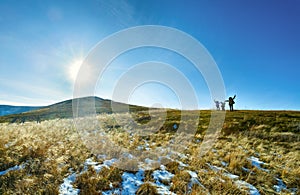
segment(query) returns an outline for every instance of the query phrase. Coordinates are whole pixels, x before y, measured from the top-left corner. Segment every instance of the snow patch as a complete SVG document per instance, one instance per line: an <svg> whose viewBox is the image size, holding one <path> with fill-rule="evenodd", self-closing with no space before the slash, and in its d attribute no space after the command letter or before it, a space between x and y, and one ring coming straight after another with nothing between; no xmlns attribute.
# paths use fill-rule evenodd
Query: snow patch
<svg viewBox="0 0 300 195"><path fill-rule="evenodd" d="M211 169L216 172L220 171L224 171L227 172L225 168L224 170L224 168L215 166L208 163L206 163L209 167Z"/></svg>
<svg viewBox="0 0 300 195"><path fill-rule="evenodd" d="M79 194L80 189L73 188L72 183L75 182L76 178L76 173L74 173L68 176L68 177L64 179L64 183L60 185L59 190L59 194L62 195L75 195Z"/></svg>
<svg viewBox="0 0 300 195"><path fill-rule="evenodd" d="M109 169L112 164L116 162L116 159L106 160L101 164L98 163L100 162L95 162L90 158L86 160L84 164L84 171L87 171L88 167L88 166L92 166L96 172L97 173L99 173L102 169L104 167Z"/></svg>
<svg viewBox="0 0 300 195"><path fill-rule="evenodd" d="M107 166L112 166L117 160L118 159L113 159L109 160L106 160L102 163Z"/></svg>
<svg viewBox="0 0 300 195"><path fill-rule="evenodd" d="M180 163L179 164L179 168L188 167L188 164L186 164L182 162L177 160L176 162Z"/></svg>
<svg viewBox="0 0 300 195"><path fill-rule="evenodd" d="M177 195L175 193L170 191L169 188L169 187L162 185L153 184L157 187L157 193L160 195Z"/></svg>
<svg viewBox="0 0 300 195"><path fill-rule="evenodd" d="M297 188L293 188L289 189L287 187L284 183L283 180L282 180L278 178L276 178L277 183L278 181L277 185L274 185L273 187L277 193L279 193L283 190L289 191L291 194L296 194L297 190Z"/></svg>
<svg viewBox="0 0 300 195"><path fill-rule="evenodd" d="M13 167L7 169L3 171L0 171L0 176L4 175L10 171L13 171L22 169L26 166L23 164L21 165L17 165Z"/></svg>
<svg viewBox="0 0 300 195"><path fill-rule="evenodd" d="M161 184L162 181L166 181L170 182L171 180L174 176L175 175L165 170L165 166L163 165L161 165L160 168L162 170L155 170L152 175L154 180L155 180L156 185L157 184Z"/></svg>
<svg viewBox="0 0 300 195"><path fill-rule="evenodd" d="M202 188L206 190L206 188L202 185L198 179L198 177L197 173L189 170L187 172L190 174L191 178L191 179L188 185L189 191L190 194L192 190L192 188L194 185L198 185L202 187Z"/></svg>
<svg viewBox="0 0 300 195"><path fill-rule="evenodd" d="M264 171L269 172L269 170L267 169L262 168L261 165L266 165L266 163L265 163L262 161L261 161L256 157L251 156L251 157L247 159L252 162L250 163L257 168Z"/></svg>
<svg viewBox="0 0 300 195"><path fill-rule="evenodd" d="M234 180L240 178L238 177L240 176L229 173L224 173L225 176L229 178Z"/></svg>
<svg viewBox="0 0 300 195"><path fill-rule="evenodd" d="M64 182L60 185L59 190L59 194L62 195L75 195L79 194L80 190L73 187L72 183L75 182L76 178L76 173L73 173L63 180ZM92 166L94 170L98 173L100 172L103 167L110 168L110 167L116 160L117 159L105 160L101 165L99 162L95 162L91 159L93 158L88 158L84 163L84 168L82 172L77 175L80 175L88 170L88 166ZM117 189L115 190L111 190L111 193L109 192L106 193L108 194L117 194L114 192L118 190Z"/></svg>
<svg viewBox="0 0 300 195"><path fill-rule="evenodd" d="M121 189L116 188L116 189L106 191L102 191L102 195L121 195Z"/></svg>
<svg viewBox="0 0 300 195"><path fill-rule="evenodd" d="M246 182L241 180L237 180L239 177L240 176L236 175L230 173L226 170L223 168L211 165L208 163L206 164L214 171L219 172L217 171L222 171L224 172L223 175L233 180L235 180L235 184L240 188L242 189L249 190L250 195L260 195L259 191L252 185Z"/></svg>
<svg viewBox="0 0 300 195"><path fill-rule="evenodd" d="M246 182L241 180L238 180L234 183L236 183L238 187L242 189L245 188L249 190L250 195L260 195L259 191L252 185Z"/></svg>
<svg viewBox="0 0 300 195"><path fill-rule="evenodd" d="M135 193L138 189L141 184L143 184L144 174L144 170L142 170L140 169L136 174L127 172L124 172L122 176L122 195L128 195L135 194Z"/></svg>
<svg viewBox="0 0 300 195"><path fill-rule="evenodd" d="M167 171L166 172L166 167L163 165L161 165L160 168L160 170L155 170L152 175L155 181L154 185L158 188L157 189L158 194L165 195L175 195L175 193L174 193L169 190L170 188L170 187L163 184L163 181L169 183L174 176L175 175L171 173Z"/></svg>
<svg viewBox="0 0 300 195"><path fill-rule="evenodd" d="M221 162L222 166L227 167L229 163L222 161Z"/></svg>
<svg viewBox="0 0 300 195"><path fill-rule="evenodd" d="M242 170L246 172L250 172L250 169L243 167L242 166Z"/></svg>

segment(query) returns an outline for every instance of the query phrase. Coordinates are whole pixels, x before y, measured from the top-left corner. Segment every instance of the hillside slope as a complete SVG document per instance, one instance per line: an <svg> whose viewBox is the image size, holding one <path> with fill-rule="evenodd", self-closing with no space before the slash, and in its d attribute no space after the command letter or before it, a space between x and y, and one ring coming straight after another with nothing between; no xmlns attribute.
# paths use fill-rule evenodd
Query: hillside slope
<svg viewBox="0 0 300 195"><path fill-rule="evenodd" d="M58 118L69 118L73 117L73 109L72 104L74 100L80 103L80 108L84 108L86 104L87 105L95 104L95 108L97 113L112 113L112 103L118 112L122 112L127 111L129 106L129 111L147 110L148 108L140 106L123 104L124 103L119 103L93 96L94 97L87 97L75 99L72 99L53 104L48 106L42 107L38 109L23 113L8 115L0 117L0 123L7 122L13 123L16 122L35 121L48 120Z"/></svg>

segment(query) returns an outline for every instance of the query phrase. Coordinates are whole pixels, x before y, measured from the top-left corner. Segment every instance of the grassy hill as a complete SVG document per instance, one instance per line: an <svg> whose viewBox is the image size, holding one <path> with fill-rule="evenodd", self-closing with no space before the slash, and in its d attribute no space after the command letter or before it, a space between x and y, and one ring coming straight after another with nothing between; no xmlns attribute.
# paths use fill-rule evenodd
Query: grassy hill
<svg viewBox="0 0 300 195"><path fill-rule="evenodd" d="M73 117L73 110L72 105L73 101L80 103L80 108L84 108L84 105L89 105L93 102L95 102L95 108L97 114L102 113L111 113L112 109L111 105L113 104L116 108L118 112L125 112L128 107L130 112L142 110L148 110L148 108L140 106L123 104L124 103L113 102L110 100L104 99L97 97L83 97L85 98L80 98L68 100L57 103L34 110L22 113L3 116L0 117L0 123L6 122L13 123L17 122L17 123L29 121L38 121L49 120L57 118L69 118Z"/></svg>

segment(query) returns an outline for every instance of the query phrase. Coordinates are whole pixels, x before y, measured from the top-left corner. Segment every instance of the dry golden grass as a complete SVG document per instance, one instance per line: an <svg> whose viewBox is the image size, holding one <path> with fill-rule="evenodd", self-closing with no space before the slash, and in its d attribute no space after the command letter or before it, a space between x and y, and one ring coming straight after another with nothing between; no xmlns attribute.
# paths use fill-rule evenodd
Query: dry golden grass
<svg viewBox="0 0 300 195"><path fill-rule="evenodd" d="M157 195L158 193L156 187L151 184L152 183L146 182L142 184L139 188L136 193L138 195Z"/></svg>
<svg viewBox="0 0 300 195"><path fill-rule="evenodd" d="M254 186L263 194L276 194L274 187L278 182L276 178L282 179L288 189L295 188L300 189L300 149L299 128L300 120L299 113L287 112L276 113L272 112L240 111L227 114L220 138L204 156L199 157L199 147L204 136L210 112L202 114L199 120L200 124L194 139L190 142L184 139L180 140L180 148L184 146L183 152L187 157L176 158L178 161L167 158L161 158L160 161L166 166L166 170L175 175L171 180L164 183L169 186L171 191L178 194L186 194L191 177L186 170L191 170L197 173L200 182L204 187L193 185L191 194L235 194L247 194L248 192L238 187L233 179L228 178L225 173L237 174L239 180L243 180ZM4 123L0 124L0 172L20 164L24 167L19 170L12 170L5 174L0 176L0 194L58 194L59 186L63 183L63 179L73 172L78 174L73 185L81 190L81 194L101 194L101 191L121 187L123 170L115 167L104 168L98 173L90 166L84 172L84 164L87 159L93 156L92 152L82 141L71 120L67 119L44 121L39 124L32 122L27 122L23 124L10 124ZM176 137L171 126L175 123L188 128L188 122L180 123L177 110L168 113L169 120L160 131L147 135L131 135L130 132L135 130L142 131L142 125L147 124L144 120L150 120L146 114L134 115L139 122L137 126L127 124L130 114L99 115L98 118L101 122L102 127L114 144L133 151L140 146L144 146L139 150L135 150L142 154L141 159L146 159L154 151L165 147ZM151 183L155 182L152 177L153 170L145 171L144 184L140 186L136 194L157 194L156 187ZM118 156L123 152L108 145L99 144L95 138L94 151L105 151L108 159ZM129 169L133 172L137 171L139 167L138 159L129 160L125 158L121 163L124 168ZM252 155L265 163L261 165L262 170L254 166L249 159ZM221 171L212 170L208 163L213 166L222 167ZM94 161L101 163L101 159L97 159L94 155ZM186 164L186 167L181 167L179 161ZM282 194L291 193L283 189ZM200 143L195 141L200 139Z"/></svg>
<svg viewBox="0 0 300 195"><path fill-rule="evenodd" d="M175 175L172 179L172 182L171 191L173 191L177 194L187 194L188 192L188 185L190 181L191 177L189 173L185 171L181 171Z"/></svg>

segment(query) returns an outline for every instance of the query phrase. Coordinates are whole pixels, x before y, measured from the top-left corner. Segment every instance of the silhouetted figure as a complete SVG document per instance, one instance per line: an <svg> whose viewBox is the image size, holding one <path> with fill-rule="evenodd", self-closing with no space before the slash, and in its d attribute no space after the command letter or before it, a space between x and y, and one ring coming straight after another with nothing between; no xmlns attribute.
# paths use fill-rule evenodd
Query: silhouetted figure
<svg viewBox="0 0 300 195"><path fill-rule="evenodd" d="M220 102L222 111L225 111L225 104L227 103L223 102Z"/></svg>
<svg viewBox="0 0 300 195"><path fill-rule="evenodd" d="M37 119L37 123L40 123L41 122L40 117L41 116L37 116L36 121Z"/></svg>
<svg viewBox="0 0 300 195"><path fill-rule="evenodd" d="M18 118L13 118L13 120L9 123L13 123L17 122Z"/></svg>
<svg viewBox="0 0 300 195"><path fill-rule="evenodd" d="M217 110L220 110L219 103L219 101L214 100L214 101L216 105Z"/></svg>
<svg viewBox="0 0 300 195"><path fill-rule="evenodd" d="M235 94L234 97L229 97L229 99L224 102L229 102L230 111L233 111L233 104L235 103L234 100L236 96Z"/></svg>

